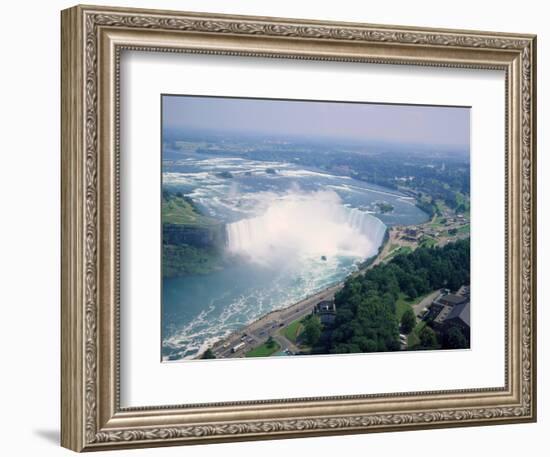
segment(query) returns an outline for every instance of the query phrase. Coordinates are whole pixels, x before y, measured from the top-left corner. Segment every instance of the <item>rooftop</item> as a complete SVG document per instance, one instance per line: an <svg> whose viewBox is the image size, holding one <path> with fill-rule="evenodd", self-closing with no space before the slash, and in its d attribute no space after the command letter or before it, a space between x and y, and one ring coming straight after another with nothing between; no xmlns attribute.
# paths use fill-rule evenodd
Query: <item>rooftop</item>
<svg viewBox="0 0 550 457"><path fill-rule="evenodd" d="M458 305L454 307L445 320L450 320L456 318L462 320L466 325L470 326L470 303L469 301Z"/></svg>
<svg viewBox="0 0 550 457"><path fill-rule="evenodd" d="M466 297L465 297L461 295L451 294L446 294L448 295L441 296L439 299L440 302L445 303L451 305L457 305L462 303L466 301Z"/></svg>
<svg viewBox="0 0 550 457"><path fill-rule="evenodd" d="M320 302L315 305L315 312L335 312L335 305L334 301L326 300Z"/></svg>

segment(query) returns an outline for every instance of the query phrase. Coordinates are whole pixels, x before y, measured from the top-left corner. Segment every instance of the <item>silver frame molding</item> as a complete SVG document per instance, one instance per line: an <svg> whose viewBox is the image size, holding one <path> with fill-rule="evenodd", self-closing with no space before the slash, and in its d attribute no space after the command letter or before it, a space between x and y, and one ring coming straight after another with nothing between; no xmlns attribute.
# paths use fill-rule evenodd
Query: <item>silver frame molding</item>
<svg viewBox="0 0 550 457"><path fill-rule="evenodd" d="M524 422L536 421L536 172L535 149L536 127L536 36L528 35L344 23L85 6L77 6L61 12L62 67L61 134L62 152L62 264L61 359L62 419L61 445L76 451L280 438ZM505 255L506 261L506 340L505 387L466 390L274 400L122 409L119 400L119 130L120 53L127 49L160 52L176 52L295 59L304 59L504 70L506 77L506 189Z"/></svg>

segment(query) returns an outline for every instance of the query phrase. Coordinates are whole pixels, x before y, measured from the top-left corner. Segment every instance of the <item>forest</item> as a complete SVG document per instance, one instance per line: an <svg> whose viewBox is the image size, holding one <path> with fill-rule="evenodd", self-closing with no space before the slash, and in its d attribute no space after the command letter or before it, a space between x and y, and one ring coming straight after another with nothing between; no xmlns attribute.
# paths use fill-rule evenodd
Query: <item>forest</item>
<svg viewBox="0 0 550 457"><path fill-rule="evenodd" d="M403 293L412 298L443 288L455 290L461 286L470 284L470 240L466 239L441 247L420 247L411 253L398 255L388 263L375 266L364 273L348 279L343 288L335 297L336 309L336 320L333 328L321 337L314 351L316 353L348 353L394 351L400 350L399 333L399 322L396 315L396 300ZM422 348L438 345L439 341L448 339L447 335L437 335L428 329L423 336Z"/></svg>

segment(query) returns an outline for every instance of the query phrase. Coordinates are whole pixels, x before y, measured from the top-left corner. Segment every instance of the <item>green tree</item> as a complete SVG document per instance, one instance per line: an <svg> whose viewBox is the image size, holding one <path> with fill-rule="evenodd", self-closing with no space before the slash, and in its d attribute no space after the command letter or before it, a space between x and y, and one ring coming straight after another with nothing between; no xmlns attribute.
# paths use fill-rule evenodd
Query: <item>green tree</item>
<svg viewBox="0 0 550 457"><path fill-rule="evenodd" d="M271 348L275 345L275 341L272 336L269 336L268 341L267 339L266 345L270 348Z"/></svg>
<svg viewBox="0 0 550 457"><path fill-rule="evenodd" d="M443 338L443 347L447 349L461 349L468 348L469 345L466 337L463 333L460 328L455 325L450 328L445 334Z"/></svg>
<svg viewBox="0 0 550 457"><path fill-rule="evenodd" d="M335 295L336 315L334 326L330 335L320 340L328 353L388 351L400 349L399 338L399 324L403 324L396 317L396 303L399 293L404 293L412 298L443 287L447 287L453 290L458 289L461 285L470 283L470 240L464 239L438 248L419 247L411 253L397 255L387 263L378 265L370 269L363 274L348 278L343 288ZM439 347L438 336L430 329L425 332L422 347L427 348Z"/></svg>
<svg viewBox="0 0 550 457"><path fill-rule="evenodd" d="M413 284L409 284L406 289L405 291L408 297L412 300L418 297L418 293L416 289Z"/></svg>
<svg viewBox="0 0 550 457"><path fill-rule="evenodd" d="M407 334L411 332L414 328L416 324L416 317L412 308L408 308L404 313L402 316L401 321L401 328L402 332Z"/></svg>
<svg viewBox="0 0 550 457"><path fill-rule="evenodd" d="M420 343L420 347L424 349L432 349L438 347L438 342L437 337L433 329L427 326L421 330L419 335Z"/></svg>
<svg viewBox="0 0 550 457"><path fill-rule="evenodd" d="M311 314L305 321L303 333L306 344L313 346L319 341L321 334L322 329L322 325L318 317Z"/></svg>

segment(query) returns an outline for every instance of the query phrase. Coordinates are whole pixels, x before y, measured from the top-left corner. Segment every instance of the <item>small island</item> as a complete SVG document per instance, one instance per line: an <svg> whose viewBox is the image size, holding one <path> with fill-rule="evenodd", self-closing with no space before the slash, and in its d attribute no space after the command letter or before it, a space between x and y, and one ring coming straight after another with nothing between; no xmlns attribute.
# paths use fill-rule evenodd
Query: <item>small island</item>
<svg viewBox="0 0 550 457"><path fill-rule="evenodd" d="M377 201L376 206L381 213L383 214L392 212L394 210L394 206L386 202L378 202Z"/></svg>

